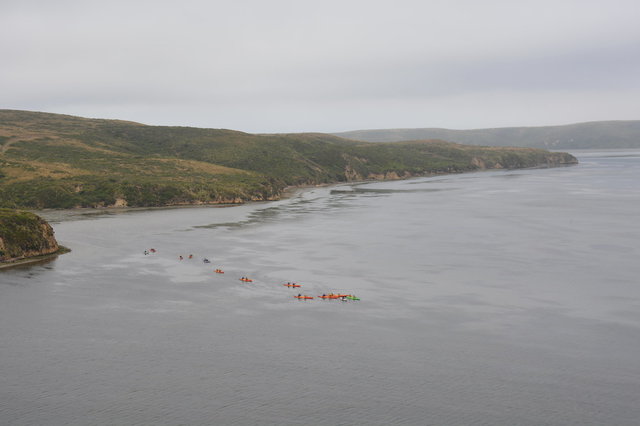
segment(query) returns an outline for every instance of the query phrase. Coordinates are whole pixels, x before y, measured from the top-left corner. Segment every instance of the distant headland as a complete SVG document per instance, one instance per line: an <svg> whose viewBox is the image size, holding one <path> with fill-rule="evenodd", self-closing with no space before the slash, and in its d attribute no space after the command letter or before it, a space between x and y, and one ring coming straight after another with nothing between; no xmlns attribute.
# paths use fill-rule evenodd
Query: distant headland
<svg viewBox="0 0 640 426"><path fill-rule="evenodd" d="M373 142L387 142L432 139L439 139L464 144L475 145L528 147L559 150L594 149L640 149L640 121L636 120L629 121L605 121L589 122L555 126L489 128L485 129L457 130L437 128L391 129L360 130L337 133L333 135L357 140Z"/></svg>

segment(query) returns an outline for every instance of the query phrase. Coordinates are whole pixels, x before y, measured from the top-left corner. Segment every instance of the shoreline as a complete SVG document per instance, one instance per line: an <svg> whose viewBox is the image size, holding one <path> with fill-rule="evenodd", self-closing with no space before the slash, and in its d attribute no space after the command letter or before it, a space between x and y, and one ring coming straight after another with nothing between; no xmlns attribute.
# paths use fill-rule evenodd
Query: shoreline
<svg viewBox="0 0 640 426"><path fill-rule="evenodd" d="M114 215L148 211L205 208L224 208L257 205L264 203L287 200L295 197L305 192L320 188L335 187L343 185L358 185L370 183L390 181L397 181L467 173L468 172L446 172L412 176L405 176L398 178L369 179L337 182L317 184L296 185L285 187L277 199L265 200L250 200L239 203L201 203L140 207L129 207L125 206L115 207L57 209L27 210L44 217L48 222L55 223L77 220L89 219L93 216ZM16 267L46 262L71 251L68 247L60 246L59 250L54 253L27 258L11 261L0 262L0 270ZM529 169L548 168L548 166L539 166L528 168L522 168L517 170ZM576 164L568 164L554 167L572 166ZM489 169L474 171L490 171Z"/></svg>
<svg viewBox="0 0 640 426"><path fill-rule="evenodd" d="M109 207L78 207L66 209L22 209L42 216L50 223L62 222L69 220L76 220L80 217L85 217L122 214L149 211L166 210L210 208L229 208L254 205L285 200L292 198L302 192L318 188L347 184L351 184L371 182L375 182L377 180L365 181L340 182L311 185L290 186L283 189L281 194L277 199L259 200L249 200L238 203L205 203L197 202L191 204L187 203L159 206L131 207L127 206Z"/></svg>
<svg viewBox="0 0 640 426"><path fill-rule="evenodd" d="M277 198L262 200L247 200L237 203L220 203L214 202L206 203L200 202L175 204L171 205L134 207L124 206L94 207L78 207L67 209L23 209L44 216L48 222L60 222L70 220L77 220L78 216L97 216L113 214L123 214L135 212L192 208L228 208L287 200L303 192L319 188L343 185L356 185L379 182L404 180L469 173L500 170L512 170L505 168L484 169L468 171L433 173L405 176L397 178L367 179L347 181L338 181L329 183L294 185L285 187ZM580 163L571 163L550 166L545 165L512 169L514 170L539 169L573 166ZM67 217L54 217L58 214Z"/></svg>
<svg viewBox="0 0 640 426"><path fill-rule="evenodd" d="M20 259L9 261L4 261L0 262L0 270L8 269L10 268L47 262L56 258L60 255L71 252L71 249L64 246L59 246L59 248L56 252L48 254L40 255L32 257Z"/></svg>

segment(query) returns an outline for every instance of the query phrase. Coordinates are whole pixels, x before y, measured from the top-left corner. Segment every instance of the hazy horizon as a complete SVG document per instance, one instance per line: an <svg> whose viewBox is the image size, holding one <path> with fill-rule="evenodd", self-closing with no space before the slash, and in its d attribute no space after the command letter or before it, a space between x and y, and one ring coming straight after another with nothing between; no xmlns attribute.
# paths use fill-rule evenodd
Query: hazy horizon
<svg viewBox="0 0 640 426"><path fill-rule="evenodd" d="M59 113L94 118L119 119L149 124L231 129L254 133L318 132L331 133L363 129L439 128L459 130L491 128L552 126L594 121L635 120L640 109L640 26L640 9L633 0L612 0L518 2L499 0L479 3L466 0L452 2L331 0L322 3L303 1L175 1L103 2L64 0L57 2L7 0L0 7L0 53L4 59L0 74L1 108Z"/></svg>

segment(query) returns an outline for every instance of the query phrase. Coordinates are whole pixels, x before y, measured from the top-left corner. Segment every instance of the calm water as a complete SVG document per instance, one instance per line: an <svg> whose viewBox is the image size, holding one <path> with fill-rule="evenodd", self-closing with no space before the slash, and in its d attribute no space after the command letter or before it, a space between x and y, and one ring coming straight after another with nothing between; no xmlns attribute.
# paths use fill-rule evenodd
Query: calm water
<svg viewBox="0 0 640 426"><path fill-rule="evenodd" d="M640 414L640 151L601 153L581 152L579 166L552 169L490 172L313 189L284 201L229 208L195 208L95 214L49 212L59 241L74 251L46 264L0 272L0 425L638 425ZM291 297L299 292L280 285L288 280L302 283L301 293L315 296L333 291L357 294L362 301L299 301ZM240 283L241 275L254 278L253 284ZM143 251L153 246L158 252L145 257ZM215 267L223 267L225 275L212 273ZM192 253L195 259L177 260Z"/></svg>

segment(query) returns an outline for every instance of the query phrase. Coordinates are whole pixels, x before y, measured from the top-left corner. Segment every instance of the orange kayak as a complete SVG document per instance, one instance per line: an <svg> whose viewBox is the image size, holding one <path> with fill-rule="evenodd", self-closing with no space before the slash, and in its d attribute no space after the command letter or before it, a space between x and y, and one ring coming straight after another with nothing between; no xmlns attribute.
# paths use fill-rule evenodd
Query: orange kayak
<svg viewBox="0 0 640 426"><path fill-rule="evenodd" d="M340 297L340 296L332 294L328 294L330 295L325 295L319 296L317 297L324 299L339 299Z"/></svg>
<svg viewBox="0 0 640 426"><path fill-rule="evenodd" d="M292 296L300 300L306 300L313 299L313 297L312 296L300 295L295 295L297 296Z"/></svg>
<svg viewBox="0 0 640 426"><path fill-rule="evenodd" d="M283 284L283 286L286 286L290 288L298 288L302 286L298 284Z"/></svg>
<svg viewBox="0 0 640 426"><path fill-rule="evenodd" d="M216 273L223 274L224 274L224 271L220 270L221 269L217 269L213 271Z"/></svg>
<svg viewBox="0 0 640 426"><path fill-rule="evenodd" d="M253 280L252 279L244 278L240 278L240 281L247 282L253 282Z"/></svg>

